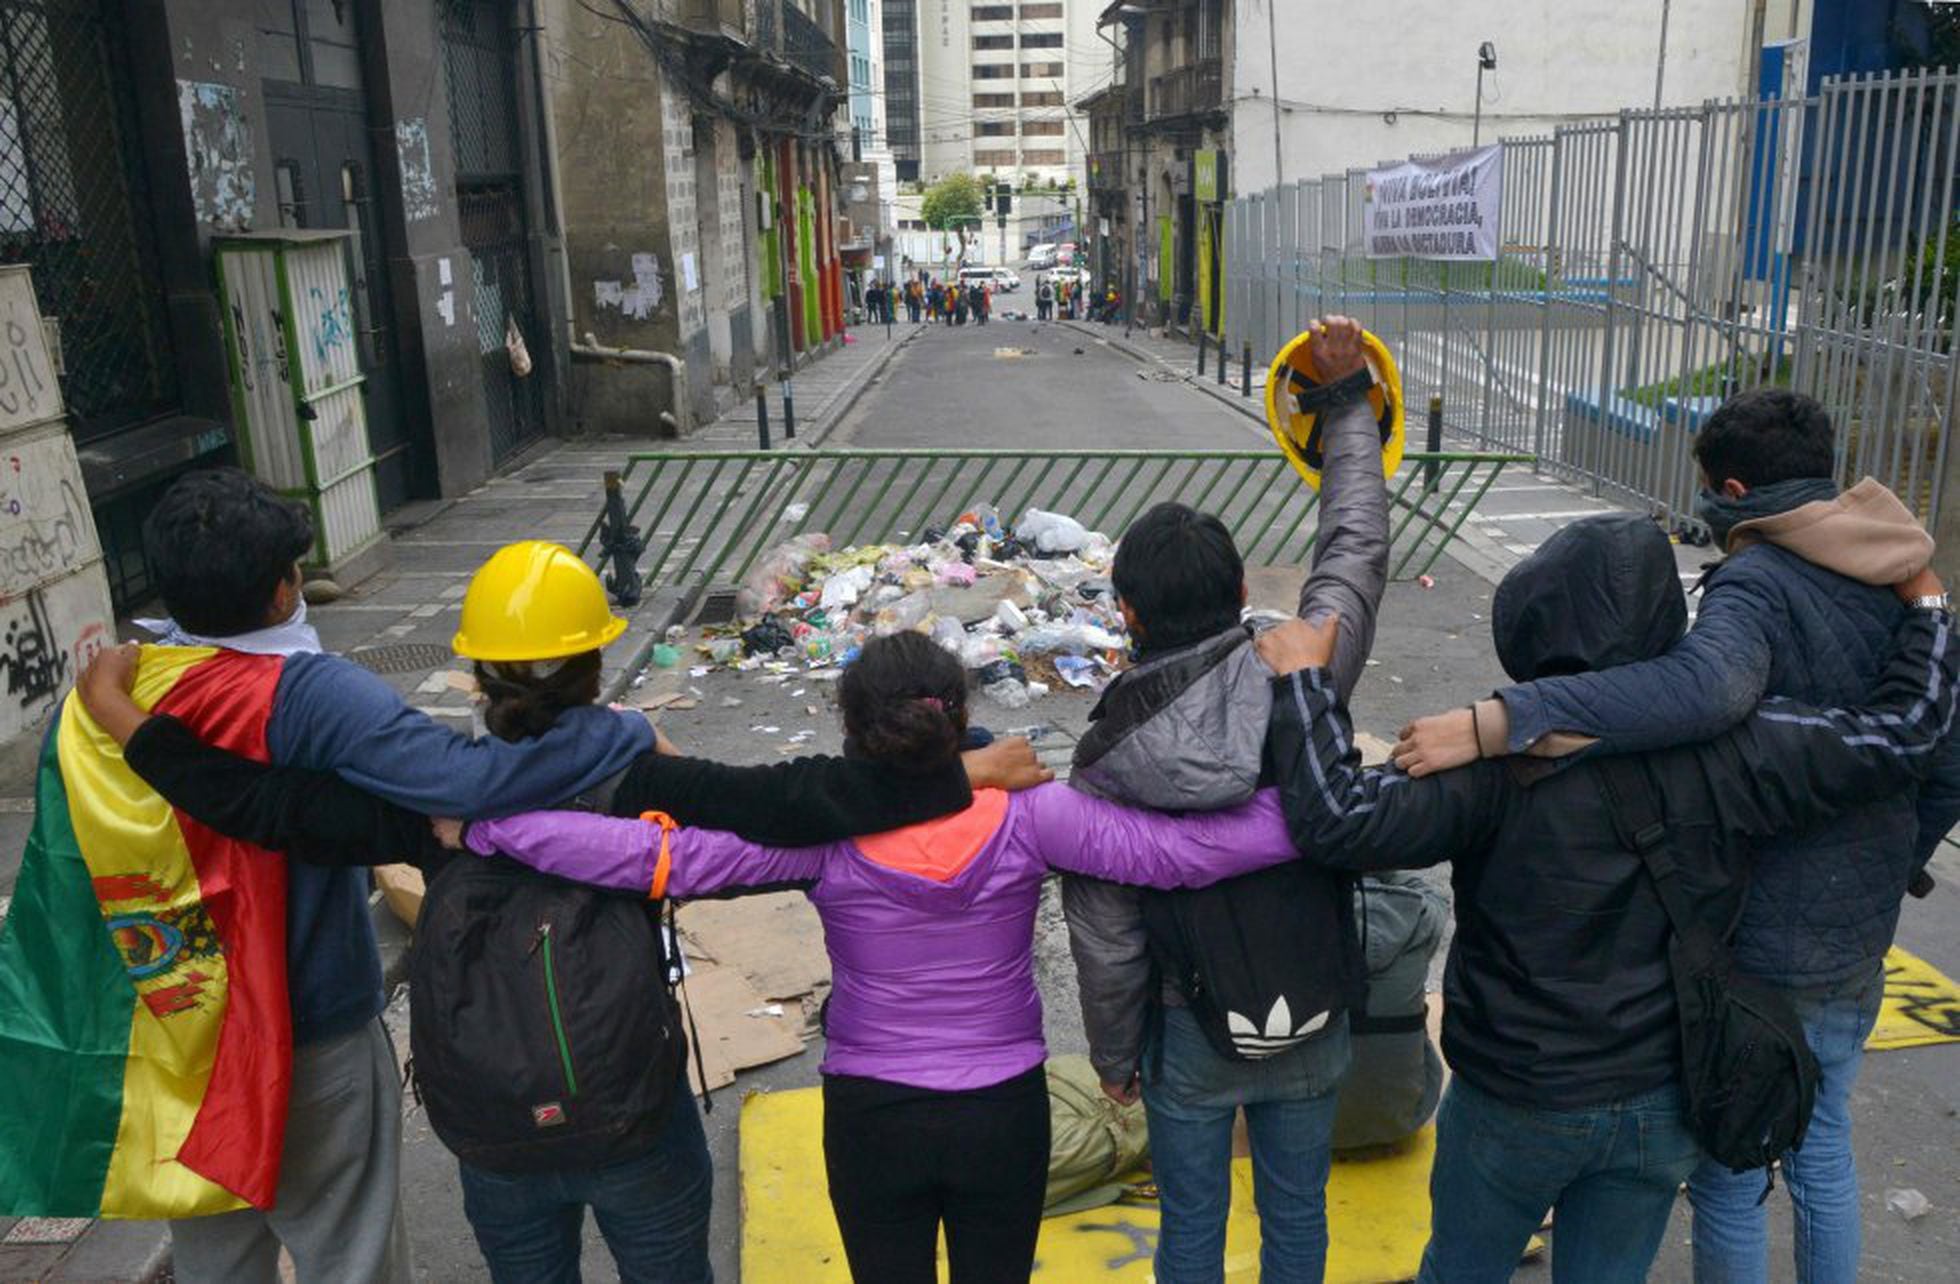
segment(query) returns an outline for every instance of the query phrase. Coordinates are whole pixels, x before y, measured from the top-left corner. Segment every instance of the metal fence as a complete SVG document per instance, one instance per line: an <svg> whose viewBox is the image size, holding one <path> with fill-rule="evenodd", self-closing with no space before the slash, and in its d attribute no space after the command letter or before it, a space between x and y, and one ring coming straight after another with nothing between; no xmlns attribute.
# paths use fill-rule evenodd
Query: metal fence
<svg viewBox="0 0 1960 1284"><path fill-rule="evenodd" d="M823 532L839 548L858 544L923 541L928 528L946 528L980 504L991 504L1010 523L1031 507L1070 514L1090 529L1119 535L1149 505L1174 498L1216 515L1229 527L1247 564L1304 565L1318 534L1313 519L1319 500L1276 451L1076 450L839 450L633 453L623 471L630 523L645 531L645 552L638 565L646 581L690 590L740 582L768 548L806 533ZM1413 579L1431 568L1504 467L1529 457L1500 453L1411 453L1391 484L1392 577ZM596 519L579 548L582 556L594 548L600 525Z"/></svg>
<svg viewBox="0 0 1960 1284"><path fill-rule="evenodd" d="M1960 146L1960 75L1944 71L1826 80L1817 95L1643 111L1559 128L1552 136L1503 140L1505 175L1499 256L1493 264L1366 258L1362 251L1366 169L1295 182L1229 203L1226 222L1226 349L1269 354L1321 312L1354 314L1395 348L1412 407L1442 396L1446 427L1461 440L1532 455L1541 466L1645 504L1672 521L1689 521L1698 479L1688 452L1695 430L1727 394L1769 383L1816 396L1834 416L1842 478L1877 475L1930 523L1937 513L1955 391L1952 337L1960 275L1960 224L1955 224L1956 148Z"/></svg>

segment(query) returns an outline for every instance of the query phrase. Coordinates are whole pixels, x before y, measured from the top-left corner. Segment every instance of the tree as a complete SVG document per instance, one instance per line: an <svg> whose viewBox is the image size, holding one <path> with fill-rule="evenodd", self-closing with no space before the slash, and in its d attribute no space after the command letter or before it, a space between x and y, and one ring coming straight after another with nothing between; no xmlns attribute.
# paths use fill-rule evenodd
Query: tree
<svg viewBox="0 0 1960 1284"><path fill-rule="evenodd" d="M979 182L970 173L960 172L946 176L927 189L921 204L921 217L929 228L942 231L951 230L956 232L960 246L959 261L964 262L969 230L977 225L982 209L982 190Z"/></svg>

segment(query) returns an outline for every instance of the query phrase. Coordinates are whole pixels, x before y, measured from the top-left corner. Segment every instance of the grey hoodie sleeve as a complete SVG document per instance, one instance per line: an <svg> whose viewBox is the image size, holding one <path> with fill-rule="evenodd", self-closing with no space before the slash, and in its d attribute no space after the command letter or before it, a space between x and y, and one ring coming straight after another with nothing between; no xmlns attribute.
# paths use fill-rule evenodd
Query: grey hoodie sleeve
<svg viewBox="0 0 1960 1284"><path fill-rule="evenodd" d="M1140 1068L1146 1019L1154 998L1139 889L1080 875L1065 875L1062 880L1062 902L1068 926L1090 1059L1102 1082L1126 1085Z"/></svg>
<svg viewBox="0 0 1960 1284"><path fill-rule="evenodd" d="M1387 493L1381 463L1379 430L1365 398L1333 410L1327 428L1318 530L1311 570L1302 590L1298 614L1311 622L1331 611L1340 613L1339 634L1328 671L1342 701L1350 697L1372 648L1381 600L1386 586L1390 539Z"/></svg>

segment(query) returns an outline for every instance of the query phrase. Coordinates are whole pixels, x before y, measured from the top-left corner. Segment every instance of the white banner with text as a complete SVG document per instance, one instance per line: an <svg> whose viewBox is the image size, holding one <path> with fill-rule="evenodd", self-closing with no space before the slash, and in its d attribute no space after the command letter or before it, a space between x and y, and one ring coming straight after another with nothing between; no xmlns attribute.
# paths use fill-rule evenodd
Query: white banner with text
<svg viewBox="0 0 1960 1284"><path fill-rule="evenodd" d="M1493 145L1425 161L1414 161L1369 171L1365 207L1365 254L1370 258L1412 257L1439 260L1493 260L1497 257L1503 184L1503 152L1501 146Z"/></svg>

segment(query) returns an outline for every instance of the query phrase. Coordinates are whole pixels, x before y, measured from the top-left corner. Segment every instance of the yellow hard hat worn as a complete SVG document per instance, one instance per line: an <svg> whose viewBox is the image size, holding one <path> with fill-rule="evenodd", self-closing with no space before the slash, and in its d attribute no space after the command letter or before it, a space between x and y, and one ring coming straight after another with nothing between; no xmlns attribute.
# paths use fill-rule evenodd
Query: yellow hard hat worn
<svg viewBox="0 0 1960 1284"><path fill-rule="evenodd" d="M1305 405L1321 384L1310 350L1314 335L1311 329L1296 336L1281 349L1272 365L1266 385L1266 417L1282 452L1311 488L1319 489L1324 461L1318 427L1319 414ZM1381 430L1384 476L1393 477L1399 467L1406 443L1403 392L1398 370L1389 349L1371 332L1362 332L1366 360L1375 379L1367 397Z"/></svg>
<svg viewBox="0 0 1960 1284"><path fill-rule="evenodd" d="M509 544L497 551L473 576L463 601L460 626L452 641L453 650L461 657L490 662L539 661L569 657L606 646L626 631L627 621L612 614L598 575L569 549L551 542L531 540Z"/></svg>

